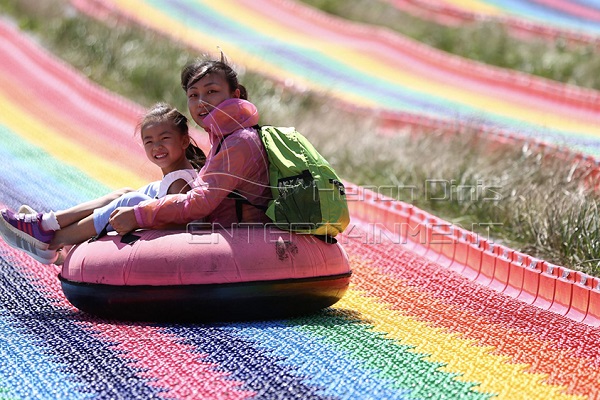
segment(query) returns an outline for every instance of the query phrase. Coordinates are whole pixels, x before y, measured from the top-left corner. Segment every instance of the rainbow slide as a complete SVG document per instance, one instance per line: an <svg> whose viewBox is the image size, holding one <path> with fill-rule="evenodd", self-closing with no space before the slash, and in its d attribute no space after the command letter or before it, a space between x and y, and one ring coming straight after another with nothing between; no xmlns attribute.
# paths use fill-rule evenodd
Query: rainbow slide
<svg viewBox="0 0 600 400"><path fill-rule="evenodd" d="M419 17L450 25L456 25L460 23L487 20L493 20L506 24L508 28L524 33L526 32L542 37L554 38L561 37L584 43L596 44L600 33L600 3L593 0L446 0L385 0L398 8L411 13Z"/></svg>
<svg viewBox="0 0 600 400"><path fill-rule="evenodd" d="M509 70L491 67L439 51L385 29L353 23L326 15L316 10L288 0L221 1L195 0L123 0L93 1L71 0L75 6L95 17L123 16L191 46L199 51L215 53L219 45L235 63L277 79L313 89L358 109L401 114L405 113L450 123L466 123L492 131L506 131L535 140L550 142L595 156L600 155L600 136L597 128L600 123L600 92L583 89Z"/></svg>
<svg viewBox="0 0 600 400"><path fill-rule="evenodd" d="M354 204L353 228L341 238L354 268L351 288L338 304L315 315L285 320L211 324L155 324L105 320L81 313L67 302L60 289L55 266L43 266L0 242L0 397L4 399L275 399L566 399L600 398L600 331L582 317L571 318L481 285L430 260L428 254L383 235L375 238L366 234L374 224L383 221L376 202L366 198ZM105 91L47 53L10 24L0 20L0 151L5 166L0 177L0 204L14 208L25 202L39 209L60 209L105 193L114 187L140 185L155 177L133 135L135 123L143 111L138 105ZM535 299L543 297L541 286Z"/></svg>

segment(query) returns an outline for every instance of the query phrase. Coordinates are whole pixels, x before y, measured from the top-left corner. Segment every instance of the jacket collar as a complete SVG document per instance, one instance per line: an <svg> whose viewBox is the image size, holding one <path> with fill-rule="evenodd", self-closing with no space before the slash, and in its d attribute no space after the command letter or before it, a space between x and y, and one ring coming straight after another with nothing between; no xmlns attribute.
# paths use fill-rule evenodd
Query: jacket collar
<svg viewBox="0 0 600 400"><path fill-rule="evenodd" d="M226 100L221 103L206 116L203 120L204 128L209 134L211 143L219 142L226 136L237 130L251 127L258 124L259 118L258 110L253 104L248 101L236 98L232 98Z"/></svg>

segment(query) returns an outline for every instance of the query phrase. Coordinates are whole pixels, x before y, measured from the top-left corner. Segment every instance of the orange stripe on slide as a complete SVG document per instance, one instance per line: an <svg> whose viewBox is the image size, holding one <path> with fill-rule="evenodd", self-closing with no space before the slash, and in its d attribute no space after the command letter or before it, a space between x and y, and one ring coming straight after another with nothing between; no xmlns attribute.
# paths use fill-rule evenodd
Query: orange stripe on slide
<svg viewBox="0 0 600 400"><path fill-rule="evenodd" d="M404 315L415 317L431 326L458 333L462 338L474 340L482 346L493 346L492 354L507 356L515 363L529 364L528 372L547 374L546 384L568 387L567 394L586 395L600 382L600 358L596 355L587 357L579 355L577 349L570 349L555 340L548 339L542 335L527 334L514 329L512 324L499 322L504 318L519 316L510 312L524 308L527 312L521 312L520 317L534 319L544 312L467 280L449 271L443 269L407 251L380 244L366 250L364 245L360 246L351 240L346 247L350 254L357 254L352 257L353 273L353 283L357 290L364 290L368 295L376 297L387 303L391 309L397 310ZM460 297L461 293L474 293L481 298L479 303ZM405 266L395 268L384 260L406 260ZM544 313L549 320L563 318L555 314ZM496 309L484 308L489 303L496 304ZM414 280L415 271L419 271L420 279ZM480 307L476 312L468 307ZM567 336L573 332L563 332ZM450 293L453 297L445 298Z"/></svg>

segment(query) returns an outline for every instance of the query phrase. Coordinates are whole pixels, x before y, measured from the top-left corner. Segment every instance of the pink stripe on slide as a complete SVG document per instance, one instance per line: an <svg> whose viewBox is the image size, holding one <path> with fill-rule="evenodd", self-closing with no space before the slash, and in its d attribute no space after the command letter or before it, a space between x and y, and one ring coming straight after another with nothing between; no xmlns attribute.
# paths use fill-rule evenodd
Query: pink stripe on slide
<svg viewBox="0 0 600 400"><path fill-rule="evenodd" d="M168 398L201 399L215 398L242 399L252 397L256 393L249 391L236 390L243 382L227 380L228 373L214 371L218 364L202 362L203 355L194 352L194 346L180 344L176 336L162 332L160 328L141 325L116 325L95 321L90 323L83 323L88 330L97 332L101 340L117 342L113 349L125 351L124 357L131 359L130 366L148 370L139 374L139 376L156 380L148 385L170 389L163 395Z"/></svg>

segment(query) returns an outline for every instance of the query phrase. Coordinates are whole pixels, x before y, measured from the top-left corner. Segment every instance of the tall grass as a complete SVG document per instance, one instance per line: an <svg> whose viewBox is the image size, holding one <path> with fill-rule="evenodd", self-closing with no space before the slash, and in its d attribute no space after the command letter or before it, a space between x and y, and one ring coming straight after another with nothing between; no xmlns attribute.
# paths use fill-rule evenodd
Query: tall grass
<svg viewBox="0 0 600 400"><path fill-rule="evenodd" d="M408 131L399 131L389 136L376 133L376 122L331 107L321 93L299 92L283 87L256 74L245 72L241 77L255 103L262 112L261 122L279 125L293 125L306 134L345 179L360 185L385 188L385 193L416 205L440 217L532 255L600 277L600 252L597 197L582 188L568 164L562 164L526 148L500 148L493 152L467 128L454 135L433 131L418 135ZM179 86L179 70L185 63L199 55L182 46L144 29L123 24L104 24L75 13L66 2L48 0L49 9L45 11L33 0L0 0L0 10L13 16L22 28L32 32L42 44L99 83L146 106L160 100L169 101L182 110L186 110L185 97Z"/></svg>
<svg viewBox="0 0 600 400"><path fill-rule="evenodd" d="M425 135L398 134L391 137L374 136L366 123L349 122L345 124L337 122L346 145L340 145L338 138L320 132L313 140L319 148L330 150L337 146L337 151L329 153L339 173L355 183L368 186L382 186L382 193L412 204L492 240L548 261L600 276L600 238L598 197L582 186L580 179L575 179L570 165L526 148L502 147L490 153L488 145L472 132L465 130L451 137L448 133L430 132ZM328 116L316 113L321 122L328 121Z"/></svg>
<svg viewBox="0 0 600 400"><path fill-rule="evenodd" d="M401 33L438 49L483 63L530 73L542 77L589 88L600 89L600 76L597 72L600 67L600 49L597 45L569 44L562 37L552 41L540 39L521 40L509 34L501 24L492 22L480 22L468 24L458 27L449 27L440 25L414 17L399 10L385 0L300 0L308 5L318 8L333 15L358 22L382 26Z"/></svg>

